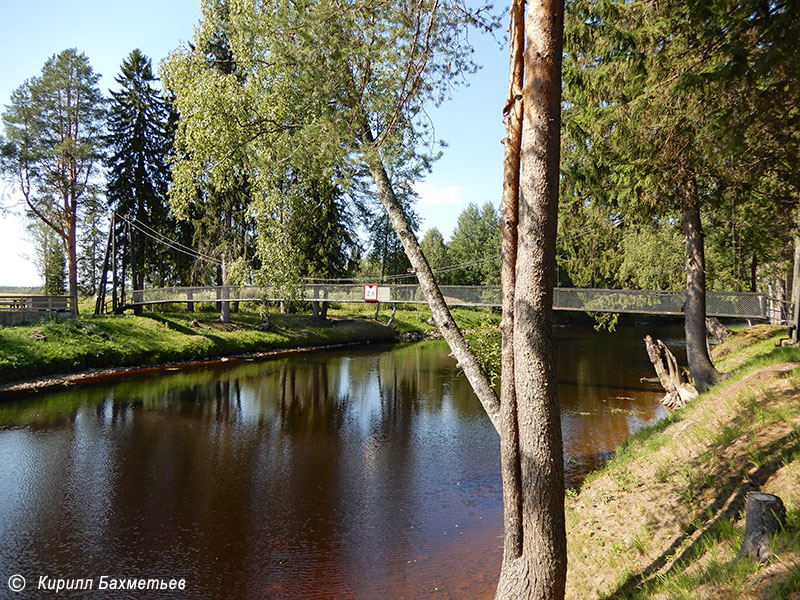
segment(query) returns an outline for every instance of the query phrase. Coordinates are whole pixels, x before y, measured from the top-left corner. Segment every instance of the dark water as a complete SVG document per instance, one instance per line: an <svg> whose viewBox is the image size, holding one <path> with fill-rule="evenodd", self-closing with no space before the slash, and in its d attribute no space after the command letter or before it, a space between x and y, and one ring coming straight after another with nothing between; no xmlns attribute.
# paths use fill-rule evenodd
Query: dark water
<svg viewBox="0 0 800 600"><path fill-rule="evenodd" d="M17 572L27 579L28 589L17 597L52 597L56 594L35 590L40 577L92 578L96 590L101 577L186 578L186 590L172 596L190 598L491 598L501 558L502 511L497 437L443 342L428 342L391 349L348 350L137 375L64 391L30 396L0 406L0 599L7 593L6 580ZM573 328L558 330L557 351L568 482L573 484L605 458L626 436L663 415L656 386L639 380L654 375L644 350L642 330L624 329L613 335ZM164 597L164 592L94 592L83 597Z"/></svg>

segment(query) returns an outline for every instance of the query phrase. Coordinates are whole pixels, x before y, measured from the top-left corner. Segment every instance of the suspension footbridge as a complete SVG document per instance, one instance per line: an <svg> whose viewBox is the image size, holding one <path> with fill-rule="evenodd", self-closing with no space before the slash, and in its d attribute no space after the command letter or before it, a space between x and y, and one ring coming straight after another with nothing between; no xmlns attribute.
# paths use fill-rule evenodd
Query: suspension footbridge
<svg viewBox="0 0 800 600"><path fill-rule="evenodd" d="M648 315L682 315L686 297L686 291L565 288L555 288L553 309L563 311L577 311L601 313L630 313ZM131 299L117 301L115 289L113 306L117 311L147 305L186 303L190 308L196 303L231 303L287 300L286 294L278 288L253 286L203 286L199 287L168 287L133 290ZM770 319L784 321L790 307L762 293L709 291L706 298L706 314L710 316L749 319ZM104 304L110 254L115 255L111 265L116 265L116 254L112 240L115 219L120 218L132 236L134 230L174 250L219 266L224 264L219 259L202 254L162 235L135 219L130 219L114 214L112 218L97 307L99 313ZM295 293L292 299L314 302L359 303L366 301L365 284L348 281L323 282L317 280L309 282ZM439 287L449 306L484 307L500 307L500 286L444 286ZM392 304L428 304L418 284L412 283L377 284L376 296L369 299ZM438 270L443 272L498 260L500 256L467 264L457 265ZM415 278L413 273L391 277L395 280ZM135 281L135 260L131 254L130 267ZM116 269L112 267L112 280L116 282Z"/></svg>
<svg viewBox="0 0 800 600"><path fill-rule="evenodd" d="M686 291L626 290L571 288L555 288L553 310L605 313L628 313L654 315L682 315L686 296ZM200 287L169 287L134 290L133 301L121 306L127 307L162 304L281 301L287 298L275 288L252 286L204 286ZM708 291L706 300L708 316L750 319L768 319L772 310L770 299L763 293ZM365 302L365 284L308 284L301 288L295 299L312 302L359 303ZM484 307L500 307L500 286L444 286L439 287L449 306ZM405 304L427 304L424 294L417 284L378 285L375 300L386 303Z"/></svg>

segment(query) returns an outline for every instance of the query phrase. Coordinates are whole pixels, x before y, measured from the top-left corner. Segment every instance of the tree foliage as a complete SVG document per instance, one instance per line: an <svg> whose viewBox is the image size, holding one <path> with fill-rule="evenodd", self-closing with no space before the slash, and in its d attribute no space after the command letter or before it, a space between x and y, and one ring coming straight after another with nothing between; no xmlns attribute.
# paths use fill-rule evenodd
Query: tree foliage
<svg viewBox="0 0 800 600"><path fill-rule="evenodd" d="M6 176L15 180L31 212L55 232L62 241L67 258L70 295L78 295L77 235L79 227L79 207L86 197L92 195L102 144L102 129L104 122L104 108L102 96L97 86L99 75L94 73L86 56L73 49L68 49L48 59L42 69L41 75L28 80L11 93L11 101L3 115L5 134L3 169Z"/></svg>
<svg viewBox="0 0 800 600"><path fill-rule="evenodd" d="M117 91L112 91L107 121L109 154L106 162L107 170L106 192L108 203L115 211L149 231L174 238L177 229L169 211L167 192L170 179L167 157L172 145L173 133L169 103L162 96L156 86L157 80L152 71L151 60L136 48L123 61L119 74L115 79L119 87ZM181 269L181 260L164 246L143 233L137 232L134 245L139 280L133 284L139 290L145 285L163 285L167 283L177 283L175 276Z"/></svg>
<svg viewBox="0 0 800 600"><path fill-rule="evenodd" d="M561 262L576 280L596 279L617 287L627 283L615 275L623 258L620 229L647 227L658 214L661 224L653 235L664 237L678 216L681 190L688 175L695 180L702 210L709 256L709 288L751 289L753 266L787 255L787 236L798 195L798 171L787 157L798 153L799 60L791 41L799 32L797 3L735 0L707 3L598 2L575 0L567 3L567 60L565 64L565 158L563 162L565 194L599 217L596 230L586 234L580 221L572 228L562 209L562 231L577 238L572 254L581 259ZM643 264L644 269L655 274L663 262ZM597 268L594 278L580 271L586 264ZM669 267L657 277L664 281L670 278Z"/></svg>
<svg viewBox="0 0 800 600"><path fill-rule="evenodd" d="M43 292L47 295L64 295L66 291L66 282L67 278L66 259L62 242L53 230L35 216L28 215L27 229L32 239L36 253L34 260L37 270L43 282Z"/></svg>
<svg viewBox="0 0 800 600"><path fill-rule="evenodd" d="M431 267L435 272L439 269L446 267L450 264L447 247L443 235L436 227L426 230L420 243L422 249ZM445 274L437 274L437 280L441 283L449 280Z"/></svg>
<svg viewBox="0 0 800 600"><path fill-rule="evenodd" d="M203 19L192 46L172 54L164 70L165 82L176 94L176 105L181 115L174 159L172 200L177 210L185 213L196 200L201 185L219 191L233 188L244 169L252 186L249 204L257 222L259 256L265 281L297 281L303 269L297 241L287 233L287 218L302 218L303 202L298 201L305 187L329 183L347 195L366 172L366 153L379 153L381 161L390 168L391 181L399 190L427 167L437 152L422 152L431 129L421 110L429 102L444 98L453 82L472 70L465 33L453 24L480 19L455 0L413 2L365 0L344 5L333 1L284 3L279 1L224 0L203 2ZM222 32L230 55L222 59L205 50ZM221 60L236 65L232 72L213 66Z"/></svg>
<svg viewBox="0 0 800 600"><path fill-rule="evenodd" d="M481 208L471 203L459 216L456 228L448 245L449 257L453 265L464 265L459 269L451 273L451 280L457 285L499 285L500 230L499 225L499 216L494 206L487 202Z"/></svg>
<svg viewBox="0 0 800 600"><path fill-rule="evenodd" d="M786 124L797 120L798 59L782 29L797 32L797 3L734 0L706 3L574 0L568 4L570 21L565 72L565 130L567 135L564 183L572 197L584 199L610 214L617 211L626 228L658 220L665 224L680 220L686 244L686 338L690 370L700 392L719 377L707 355L704 326L707 273L725 272L707 268L705 242L708 219L733 200L769 204L776 215L791 215L786 203L796 204L796 197L778 192L794 187L796 172L779 160L780 152L797 152L797 129L786 135ZM757 247L745 249L740 244L755 237L738 235L739 249L759 260ZM786 92L772 107L766 107L766 96ZM792 228L791 219L782 220L787 232ZM785 247L789 236L784 236L777 244ZM759 142L759 137L773 141L771 145ZM599 255L594 264L604 262Z"/></svg>

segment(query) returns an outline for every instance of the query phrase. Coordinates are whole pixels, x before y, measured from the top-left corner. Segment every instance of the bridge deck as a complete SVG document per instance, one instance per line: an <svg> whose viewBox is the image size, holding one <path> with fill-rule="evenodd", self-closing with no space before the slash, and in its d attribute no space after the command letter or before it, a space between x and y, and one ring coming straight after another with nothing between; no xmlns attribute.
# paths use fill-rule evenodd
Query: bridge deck
<svg viewBox="0 0 800 600"><path fill-rule="evenodd" d="M680 291L614 290L571 288L555 288L554 310L665 315L682 315L686 292ZM134 292L135 305L196 302L242 302L283 300L285 296L273 288L253 286L212 286L208 287L176 287L139 290ZM768 302L765 294L745 292L707 292L707 312L708 316L767 319ZM449 306L469 306L500 307L500 286L441 286L442 293ZM364 303L364 284L307 284L302 298L307 301L324 300L340 303ZM408 304L428 304L418 284L380 286L379 299L384 302Z"/></svg>

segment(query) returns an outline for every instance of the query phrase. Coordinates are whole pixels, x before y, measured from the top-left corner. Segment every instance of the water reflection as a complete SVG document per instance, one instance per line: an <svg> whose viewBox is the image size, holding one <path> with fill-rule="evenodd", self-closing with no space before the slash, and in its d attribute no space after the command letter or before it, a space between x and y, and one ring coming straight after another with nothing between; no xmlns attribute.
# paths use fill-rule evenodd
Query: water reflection
<svg viewBox="0 0 800 600"><path fill-rule="evenodd" d="M502 523L497 438L443 343L423 343L392 349L353 350L139 375L122 381L28 398L0 406L0 527L2 572L70 577L131 576L187 578L187 597L353 598L428 597L436 590L446 598L490 598L499 564ZM607 335L570 331L557 346L568 476L572 483L605 457L629 433L661 414L653 387L638 380L651 374L643 352L639 333Z"/></svg>

